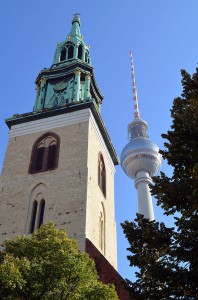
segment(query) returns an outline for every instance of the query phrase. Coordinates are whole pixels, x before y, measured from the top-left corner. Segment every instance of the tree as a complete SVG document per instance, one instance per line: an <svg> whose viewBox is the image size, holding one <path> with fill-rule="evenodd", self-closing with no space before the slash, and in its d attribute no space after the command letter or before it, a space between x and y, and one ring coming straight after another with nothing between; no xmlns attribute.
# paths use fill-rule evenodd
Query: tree
<svg viewBox="0 0 198 300"><path fill-rule="evenodd" d="M153 178L154 185L151 186L152 195L156 196L158 205L162 207L166 216L174 215L175 228L167 228L165 224L145 219L142 215L138 215L134 222L125 221L122 225L130 246L128 249L131 253L128 257L131 266L137 266L140 271L136 273L137 279L135 283L128 282L132 295L137 299L198 299L198 145L197 141L198 135L198 67L195 73L191 77L185 70L181 70L183 91L182 95L174 100L171 114L173 121L170 130L161 136L166 139L165 146L165 150L160 151L163 157L173 168L173 173L171 177L166 176L162 171L160 175Z"/></svg>
<svg viewBox="0 0 198 300"><path fill-rule="evenodd" d="M78 251L77 242L73 239L68 238L64 229L56 229L52 223L49 223L40 227L40 229L30 236L19 236L12 240L8 240L4 242L2 250L0 253L0 290L1 300L20 300L18 299L43 300L49 299L58 300L88 299L97 300L117 300L118 298L114 286L102 284L98 279L93 260L89 258L88 253L81 253Z"/></svg>

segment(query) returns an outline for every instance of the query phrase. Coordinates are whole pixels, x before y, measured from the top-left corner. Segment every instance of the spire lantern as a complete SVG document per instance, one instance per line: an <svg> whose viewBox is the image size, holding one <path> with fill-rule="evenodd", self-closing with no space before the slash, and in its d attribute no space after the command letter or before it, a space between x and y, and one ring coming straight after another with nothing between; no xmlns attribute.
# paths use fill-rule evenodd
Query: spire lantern
<svg viewBox="0 0 198 300"><path fill-rule="evenodd" d="M57 43L57 45L54 57L53 66L55 66L58 64L64 64L73 62L75 60L80 60L87 64L91 65L91 60L89 52L89 46L87 46L83 40L83 36L81 35L80 26L81 25L80 18L80 14L75 14L72 20L72 26L70 31L66 38L63 42Z"/></svg>

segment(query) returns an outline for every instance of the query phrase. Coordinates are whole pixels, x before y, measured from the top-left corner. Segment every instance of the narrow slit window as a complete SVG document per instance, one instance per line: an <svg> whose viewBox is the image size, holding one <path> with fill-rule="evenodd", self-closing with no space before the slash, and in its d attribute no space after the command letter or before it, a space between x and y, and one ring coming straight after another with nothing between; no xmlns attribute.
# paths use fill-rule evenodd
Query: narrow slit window
<svg viewBox="0 0 198 300"><path fill-rule="evenodd" d="M99 246L102 251L104 250L104 222L102 213L100 213L99 228Z"/></svg>
<svg viewBox="0 0 198 300"><path fill-rule="evenodd" d="M80 44L78 48L78 59L82 59L82 45Z"/></svg>
<svg viewBox="0 0 198 300"><path fill-rule="evenodd" d="M89 63L90 62L89 59L89 54L87 50L85 53L85 62Z"/></svg>
<svg viewBox="0 0 198 300"><path fill-rule="evenodd" d="M100 188L103 193L104 197L106 197L106 170L103 157L101 153L99 156L98 165L98 184Z"/></svg>
<svg viewBox="0 0 198 300"><path fill-rule="evenodd" d="M99 247L101 251L105 254L105 212L103 204L101 203L102 205L101 210L99 216Z"/></svg>
<svg viewBox="0 0 198 300"><path fill-rule="evenodd" d="M32 211L32 215L30 227L30 233L33 233L35 229L35 225L37 212L38 202L35 200L33 203Z"/></svg>
<svg viewBox="0 0 198 300"><path fill-rule="evenodd" d="M68 48L68 59L69 59L73 58L74 49L72 45Z"/></svg>
<svg viewBox="0 0 198 300"><path fill-rule="evenodd" d="M45 201L43 198L40 203L40 210L38 224L38 229L43 223L44 216L45 206Z"/></svg>

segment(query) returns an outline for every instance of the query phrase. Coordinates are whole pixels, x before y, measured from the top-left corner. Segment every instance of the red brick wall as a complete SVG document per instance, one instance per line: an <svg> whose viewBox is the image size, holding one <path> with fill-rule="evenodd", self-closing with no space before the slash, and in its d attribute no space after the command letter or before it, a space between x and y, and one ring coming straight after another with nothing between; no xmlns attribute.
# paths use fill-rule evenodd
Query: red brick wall
<svg viewBox="0 0 198 300"><path fill-rule="evenodd" d="M114 284L120 300L132 300L130 297L128 292L125 287L126 285L125 281L113 267L106 259L90 241L91 240L86 239L86 251L89 255L89 256L95 260L96 268L99 276L99 280L106 284L110 283Z"/></svg>

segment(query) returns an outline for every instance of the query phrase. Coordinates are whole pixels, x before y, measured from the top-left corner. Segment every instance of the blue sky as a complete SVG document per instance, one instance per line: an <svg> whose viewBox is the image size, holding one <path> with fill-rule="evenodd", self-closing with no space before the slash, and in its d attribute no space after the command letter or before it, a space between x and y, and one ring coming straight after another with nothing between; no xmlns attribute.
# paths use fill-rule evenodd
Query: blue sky
<svg viewBox="0 0 198 300"><path fill-rule="evenodd" d="M57 41L63 41L71 29L71 20L74 13L81 13L81 32L87 45L90 45L90 51L96 79L99 87L104 96L102 108L102 115L116 150L119 156L127 141L127 125L133 118L133 111L132 100L129 51L133 51L139 102L141 116L149 125L149 137L162 149L164 142L160 136L167 131L171 125L170 110L174 98L181 94L181 82L180 69L185 69L192 74L197 66L198 44L197 38L198 34L198 0L192 0L78 0L74 1L58 0L36 0L32 1L20 0L2 0L0 4L1 68L1 94L0 127L1 144L0 151L0 169L1 169L8 139L8 129L3 120L15 113L24 113L32 110L35 97L35 86L34 81L40 70L51 65ZM125 220L133 220L137 211L137 192L134 188L134 184L123 172L118 165L115 180L115 196L118 239L118 267L121 275L130 279L134 279L134 271L128 265L126 249L127 243L119 224ZM171 224L171 220L163 216L163 211L155 205L154 201L155 219ZM171 169L164 161L162 170L171 175Z"/></svg>

